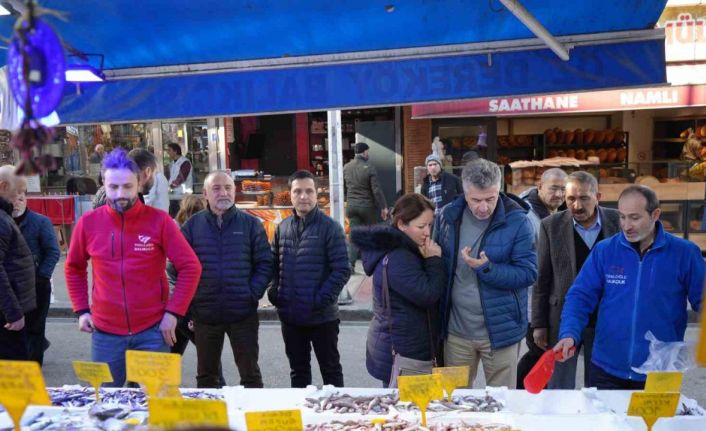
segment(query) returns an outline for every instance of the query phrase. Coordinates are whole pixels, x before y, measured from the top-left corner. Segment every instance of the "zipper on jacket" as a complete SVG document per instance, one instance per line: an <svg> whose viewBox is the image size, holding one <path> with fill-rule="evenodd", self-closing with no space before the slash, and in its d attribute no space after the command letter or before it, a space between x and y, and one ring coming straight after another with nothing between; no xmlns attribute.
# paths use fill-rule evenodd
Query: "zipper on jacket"
<svg viewBox="0 0 706 431"><path fill-rule="evenodd" d="M115 256L115 252L114 237L114 231L111 231L111 250L112 258L116 257Z"/></svg>
<svg viewBox="0 0 706 431"><path fill-rule="evenodd" d="M125 226L124 214L121 213L121 236L120 240L121 250L121 281L123 290L124 304L125 313L128 330L128 335L132 335L131 327L129 317L127 302L127 296L125 284L124 263L125 259L124 250L124 224Z"/></svg>
<svg viewBox="0 0 706 431"><path fill-rule="evenodd" d="M641 260L639 255L638 257L639 261L638 269L638 273L635 293L634 297L634 301L631 324L631 333L629 353L628 360L628 370L632 369L632 362L634 351L634 344L635 336L638 305L640 294L640 287L642 271L642 266L644 259L649 251L649 249L642 258ZM629 370L628 372L628 380L632 380L631 375Z"/></svg>

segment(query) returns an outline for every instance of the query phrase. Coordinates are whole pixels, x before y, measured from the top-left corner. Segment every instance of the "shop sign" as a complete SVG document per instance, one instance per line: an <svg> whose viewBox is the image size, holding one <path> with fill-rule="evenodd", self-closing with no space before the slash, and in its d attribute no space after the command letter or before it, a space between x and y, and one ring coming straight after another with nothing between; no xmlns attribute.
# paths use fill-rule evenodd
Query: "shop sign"
<svg viewBox="0 0 706 431"><path fill-rule="evenodd" d="M706 60L706 5L688 5L672 6L668 3L658 23L658 27L664 28L665 34L665 53L667 62L692 61Z"/></svg>
<svg viewBox="0 0 706 431"><path fill-rule="evenodd" d="M550 113L572 113L664 108L695 106L706 106L706 85L684 85L646 88L544 95L475 99L471 100L414 105L412 109L412 118L494 116L511 116Z"/></svg>

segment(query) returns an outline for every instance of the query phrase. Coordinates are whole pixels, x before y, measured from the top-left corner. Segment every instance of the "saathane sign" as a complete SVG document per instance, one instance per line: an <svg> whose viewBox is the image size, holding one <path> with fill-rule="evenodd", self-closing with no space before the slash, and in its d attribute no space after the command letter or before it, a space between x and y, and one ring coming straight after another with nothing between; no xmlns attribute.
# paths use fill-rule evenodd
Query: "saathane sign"
<svg viewBox="0 0 706 431"><path fill-rule="evenodd" d="M414 105L412 109L413 118L488 116L513 116L531 114L590 112L648 109L697 106L706 106L706 85L686 85L645 88L556 94L477 99Z"/></svg>

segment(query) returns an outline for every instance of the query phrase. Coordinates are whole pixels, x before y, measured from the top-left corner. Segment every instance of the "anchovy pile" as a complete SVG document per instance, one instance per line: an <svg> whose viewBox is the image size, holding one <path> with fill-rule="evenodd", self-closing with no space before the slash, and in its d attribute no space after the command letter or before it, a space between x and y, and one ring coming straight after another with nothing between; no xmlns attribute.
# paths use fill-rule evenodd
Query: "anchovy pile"
<svg viewBox="0 0 706 431"><path fill-rule="evenodd" d="M394 419L381 424L373 424L369 421L362 420L334 421L326 423L307 425L304 431L509 431L513 428L504 424L474 424L461 421L453 424L445 424L441 423L431 424L425 427L415 422L411 422L399 419Z"/></svg>
<svg viewBox="0 0 706 431"><path fill-rule="evenodd" d="M49 395L54 406L67 407L85 407L93 404L96 402L94 389L89 387L70 387L66 388L48 388ZM134 410L145 409L147 405L147 401L146 396L142 390L138 389L128 389L126 388L107 391L101 389L101 403L106 404L115 404L129 407ZM183 398L196 399L202 399L221 400L223 396L203 391L186 391L182 393Z"/></svg>
<svg viewBox="0 0 706 431"><path fill-rule="evenodd" d="M469 395L465 396L456 396L452 397L452 403L445 400L431 401L426 410L433 412L448 412L452 411L461 412L475 412L492 413L500 411L504 408L503 403L489 395L482 397ZM417 406L411 403L404 403L395 407L399 410L402 411L418 410Z"/></svg>
<svg viewBox="0 0 706 431"><path fill-rule="evenodd" d="M677 409L676 415L679 416L701 416L703 415L699 408L697 407L690 407L685 404L686 403L681 403L681 407Z"/></svg>
<svg viewBox="0 0 706 431"><path fill-rule="evenodd" d="M63 430L86 431L120 431L128 429L134 429L145 428L138 425L128 425L128 421L134 424L144 424L146 417L146 412L138 413L133 412L129 407L108 407L96 404L88 410L88 419L85 411L77 412L64 411L59 414L52 415L48 415L42 412L31 418L27 419L23 422L23 428L32 431L56 431Z"/></svg>
<svg viewBox="0 0 706 431"><path fill-rule="evenodd" d="M399 395L395 393L385 395L371 396L355 396L335 393L325 397L315 398L306 398L304 405L318 413L327 412L337 413L380 414L385 414L389 413L389 408L399 402Z"/></svg>

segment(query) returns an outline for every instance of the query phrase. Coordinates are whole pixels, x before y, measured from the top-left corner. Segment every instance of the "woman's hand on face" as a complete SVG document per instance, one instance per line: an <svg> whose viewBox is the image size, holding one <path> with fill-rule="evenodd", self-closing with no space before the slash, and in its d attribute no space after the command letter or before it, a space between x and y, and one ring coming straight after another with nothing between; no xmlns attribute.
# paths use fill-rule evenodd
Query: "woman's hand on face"
<svg viewBox="0 0 706 431"><path fill-rule="evenodd" d="M427 238L424 243L424 245L420 246L420 251L422 255L426 258L434 256L438 257L442 257L442 251L439 245L430 238Z"/></svg>

